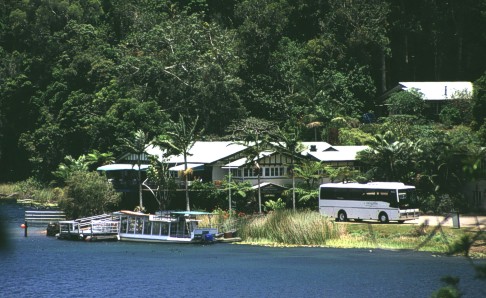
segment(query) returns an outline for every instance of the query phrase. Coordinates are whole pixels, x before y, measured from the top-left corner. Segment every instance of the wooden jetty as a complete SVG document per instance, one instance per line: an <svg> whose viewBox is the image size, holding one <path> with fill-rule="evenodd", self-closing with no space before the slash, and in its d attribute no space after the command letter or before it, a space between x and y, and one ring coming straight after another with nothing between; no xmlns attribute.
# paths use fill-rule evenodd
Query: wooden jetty
<svg viewBox="0 0 486 298"><path fill-rule="evenodd" d="M26 210L25 213L25 222L29 225L40 225L54 223L59 221L66 220L66 216L64 212L63 211L55 210Z"/></svg>

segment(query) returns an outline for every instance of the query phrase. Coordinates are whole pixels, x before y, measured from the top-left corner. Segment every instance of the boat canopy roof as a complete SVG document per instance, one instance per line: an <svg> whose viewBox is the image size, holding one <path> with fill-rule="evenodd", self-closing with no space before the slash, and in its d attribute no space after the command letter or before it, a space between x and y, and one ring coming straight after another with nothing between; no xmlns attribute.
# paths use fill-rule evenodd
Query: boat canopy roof
<svg viewBox="0 0 486 298"><path fill-rule="evenodd" d="M163 211L164 214L168 214L185 215L210 215L213 214L209 212L197 211ZM124 214L138 216L150 216L150 214L147 214L139 212L126 210L122 210L112 213L116 215Z"/></svg>
<svg viewBox="0 0 486 298"><path fill-rule="evenodd" d="M173 214L188 215L210 215L213 214L209 212L197 211L172 211L169 213Z"/></svg>

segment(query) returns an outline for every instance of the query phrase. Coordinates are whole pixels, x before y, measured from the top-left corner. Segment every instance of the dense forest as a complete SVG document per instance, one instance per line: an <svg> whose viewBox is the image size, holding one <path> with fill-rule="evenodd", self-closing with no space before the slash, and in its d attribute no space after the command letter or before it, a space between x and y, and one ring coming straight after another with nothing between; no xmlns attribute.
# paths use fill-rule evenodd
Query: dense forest
<svg viewBox="0 0 486 298"><path fill-rule="evenodd" d="M473 97L471 122L463 123L473 132L484 130L486 77L486 0L312 0L21 0L3 0L0 4L0 181L13 181L33 176L47 180L67 154L75 157L92 151L122 153L121 141L140 128L154 138L166 129L166 124L182 115L197 119L206 140L225 139L230 123L250 117L274 121L282 125L291 119L297 123L330 123L336 118L361 120L363 114L378 110L380 95L400 81L473 81L478 90ZM313 140L316 132L310 129L303 134L303 140Z"/></svg>

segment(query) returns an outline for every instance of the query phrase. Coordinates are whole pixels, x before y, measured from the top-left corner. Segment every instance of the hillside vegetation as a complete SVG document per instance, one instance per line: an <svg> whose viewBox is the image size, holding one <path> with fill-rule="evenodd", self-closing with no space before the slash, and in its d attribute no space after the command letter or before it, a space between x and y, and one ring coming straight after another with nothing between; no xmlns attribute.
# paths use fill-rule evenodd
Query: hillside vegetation
<svg viewBox="0 0 486 298"><path fill-rule="evenodd" d="M406 182L418 187L424 210L450 211L451 207L469 209L460 192L466 183L486 176L480 161L485 157L486 133L486 61L484 57L486 46L486 1L375 1L208 0L164 1L156 0L61 0L27 0L23 1L2 1L0 9L0 181L20 181L31 177L45 184L58 178L56 186L62 186L63 171L69 168L89 170L126 152L126 140L139 131L147 141L173 134L177 123L194 123L199 140L232 139L230 130L249 119L274 122L283 132L286 139L327 141L333 145L370 145L371 149L358 157L362 166L360 174L344 168L327 174L339 180L361 176L368 179ZM401 81L474 81L474 94L454 94L456 100L434 115L427 114L419 92L402 93L384 102L379 96Z"/></svg>

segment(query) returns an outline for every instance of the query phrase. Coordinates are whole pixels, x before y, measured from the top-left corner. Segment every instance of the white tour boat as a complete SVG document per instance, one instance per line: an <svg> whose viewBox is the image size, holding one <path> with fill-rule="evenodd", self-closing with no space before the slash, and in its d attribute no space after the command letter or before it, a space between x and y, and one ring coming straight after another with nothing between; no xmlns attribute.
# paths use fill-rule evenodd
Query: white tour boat
<svg viewBox="0 0 486 298"><path fill-rule="evenodd" d="M211 213L195 211L164 211L153 214L146 214L139 212L121 210L112 214L119 218L119 240L124 241L155 242L184 243L210 243L215 241L215 236L219 230L211 225Z"/></svg>

